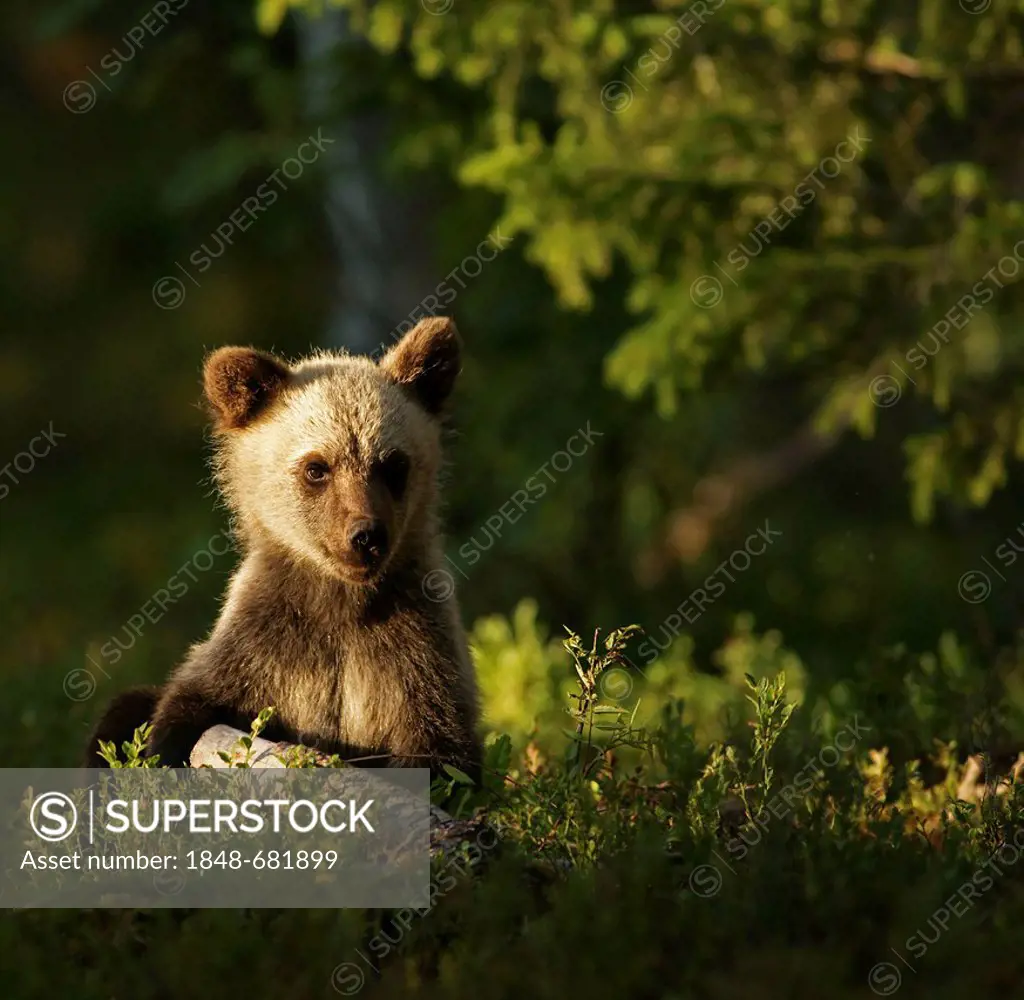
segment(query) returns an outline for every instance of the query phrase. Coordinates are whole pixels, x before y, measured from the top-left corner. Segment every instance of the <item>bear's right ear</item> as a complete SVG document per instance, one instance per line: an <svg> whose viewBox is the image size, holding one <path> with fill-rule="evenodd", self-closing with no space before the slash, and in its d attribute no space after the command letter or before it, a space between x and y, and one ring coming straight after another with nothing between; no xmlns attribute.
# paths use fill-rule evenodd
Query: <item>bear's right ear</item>
<svg viewBox="0 0 1024 1000"><path fill-rule="evenodd" d="M427 317L418 322L379 362L380 369L394 381L410 390L428 412L436 416L441 414L460 370L461 340L453 320L447 317Z"/></svg>
<svg viewBox="0 0 1024 1000"><path fill-rule="evenodd" d="M224 347L213 352L207 359L204 366L204 391L220 430L240 429L253 420L279 392L289 378L289 369L271 355L250 348Z"/></svg>

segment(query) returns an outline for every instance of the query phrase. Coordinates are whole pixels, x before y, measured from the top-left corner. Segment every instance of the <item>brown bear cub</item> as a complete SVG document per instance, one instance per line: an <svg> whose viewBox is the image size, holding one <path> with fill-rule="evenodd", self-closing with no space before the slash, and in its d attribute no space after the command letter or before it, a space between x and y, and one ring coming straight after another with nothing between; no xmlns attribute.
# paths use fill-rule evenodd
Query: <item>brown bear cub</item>
<svg viewBox="0 0 1024 1000"><path fill-rule="evenodd" d="M344 354L317 354L293 366L250 348L225 347L208 356L203 386L214 417L216 481L231 511L243 558L231 580L212 634L194 647L163 688L129 690L113 702L91 737L87 765L104 767L97 741L130 739L135 727L150 719L155 727L150 749L167 766L188 766L191 749L204 731L219 722L245 729L264 706L276 708L265 737L303 743L369 766L456 766L478 778L480 761L476 683L456 600L428 598L423 578L444 565L438 513L443 411L460 367L460 340L452 320L428 317L379 360Z"/></svg>

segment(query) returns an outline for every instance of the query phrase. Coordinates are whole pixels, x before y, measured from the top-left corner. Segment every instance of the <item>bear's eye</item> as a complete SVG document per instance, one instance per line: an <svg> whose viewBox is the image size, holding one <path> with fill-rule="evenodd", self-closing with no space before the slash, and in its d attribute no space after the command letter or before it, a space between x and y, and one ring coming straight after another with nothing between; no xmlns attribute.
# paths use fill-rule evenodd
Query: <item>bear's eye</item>
<svg viewBox="0 0 1024 1000"><path fill-rule="evenodd" d="M313 460L306 463L303 471L303 475L306 482L311 484L318 485L324 483L329 478L330 472L329 466L325 462L317 460Z"/></svg>
<svg viewBox="0 0 1024 1000"><path fill-rule="evenodd" d="M378 472L382 480L395 499L401 499L406 487L410 464L408 456L399 451L391 451L382 457L378 464Z"/></svg>

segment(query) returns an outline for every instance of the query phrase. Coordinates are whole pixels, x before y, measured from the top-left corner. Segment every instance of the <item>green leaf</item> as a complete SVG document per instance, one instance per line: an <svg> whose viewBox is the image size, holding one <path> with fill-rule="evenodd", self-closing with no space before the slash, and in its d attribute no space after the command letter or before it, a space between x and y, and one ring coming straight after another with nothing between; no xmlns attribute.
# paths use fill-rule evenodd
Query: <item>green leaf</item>
<svg viewBox="0 0 1024 1000"><path fill-rule="evenodd" d="M456 782L460 784L470 785L474 784L473 780L463 771L452 765L447 763L443 765L443 770Z"/></svg>

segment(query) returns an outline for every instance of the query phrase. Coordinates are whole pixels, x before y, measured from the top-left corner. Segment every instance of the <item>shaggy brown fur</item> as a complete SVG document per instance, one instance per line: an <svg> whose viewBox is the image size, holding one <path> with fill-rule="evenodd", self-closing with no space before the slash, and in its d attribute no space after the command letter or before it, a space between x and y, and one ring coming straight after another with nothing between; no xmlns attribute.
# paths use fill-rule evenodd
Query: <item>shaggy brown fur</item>
<svg viewBox="0 0 1024 1000"><path fill-rule="evenodd" d="M371 765L439 766L447 761L477 775L480 756L476 684L456 601L428 599L423 578L444 564L437 516L442 414L459 368L459 337L450 319L427 319L409 332L379 363L343 354L320 354L291 367L270 356L244 348L220 348L206 362L203 385L216 422L216 478L233 515L244 558L231 580L222 610L209 638L194 647L162 691L129 691L111 705L90 741L88 765L104 766L96 751L98 739L126 740L135 726L151 717L155 728L152 750L169 766L187 766L190 750L203 731L220 721L244 729L264 706L276 707L267 737L302 742Z"/></svg>

